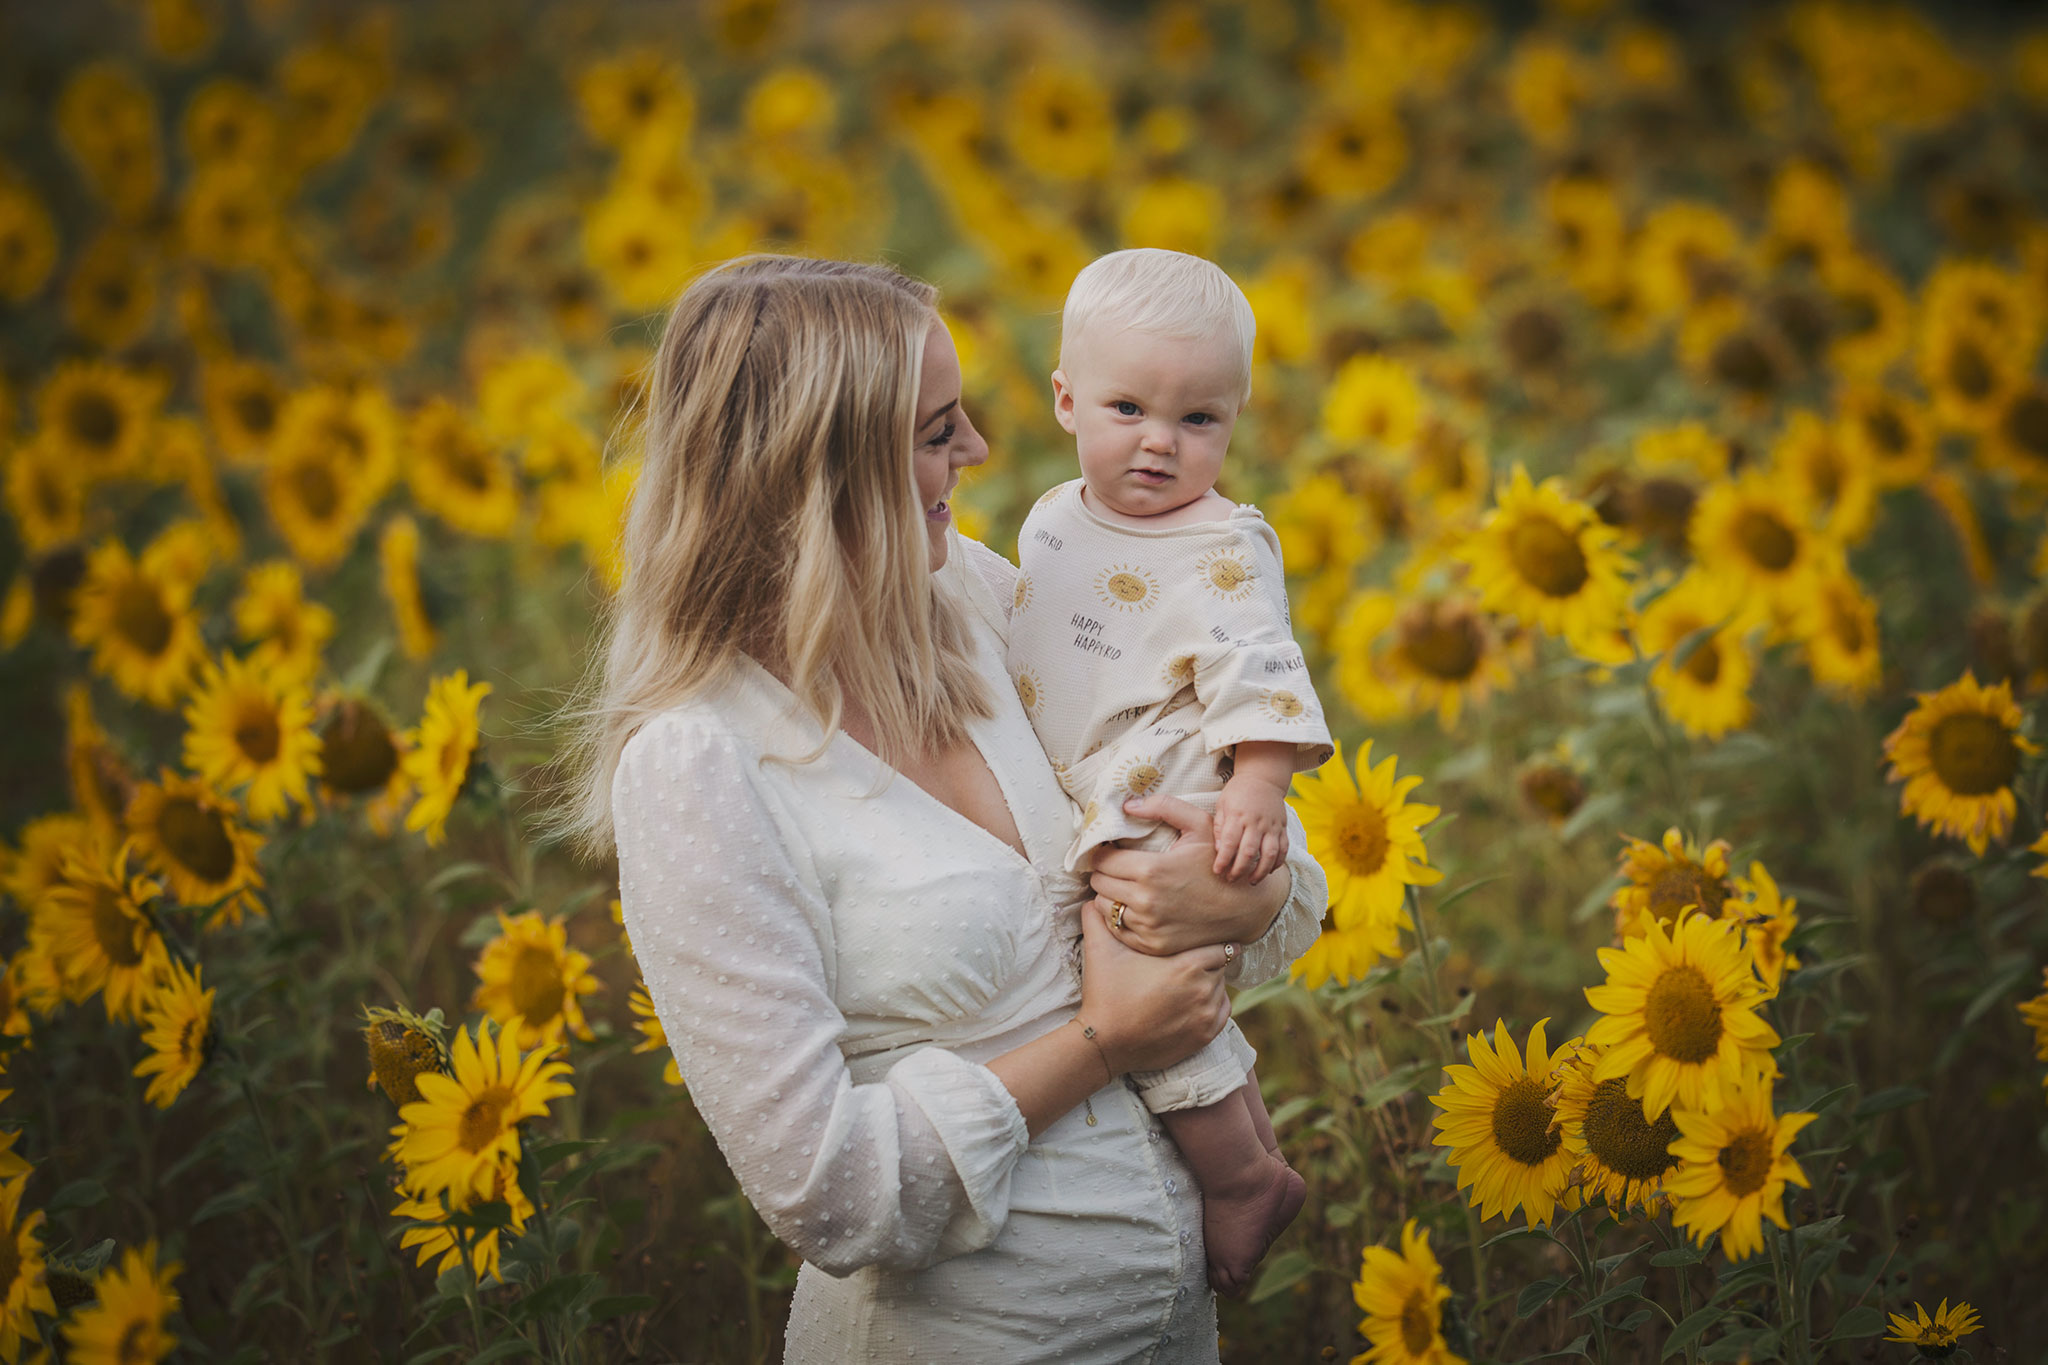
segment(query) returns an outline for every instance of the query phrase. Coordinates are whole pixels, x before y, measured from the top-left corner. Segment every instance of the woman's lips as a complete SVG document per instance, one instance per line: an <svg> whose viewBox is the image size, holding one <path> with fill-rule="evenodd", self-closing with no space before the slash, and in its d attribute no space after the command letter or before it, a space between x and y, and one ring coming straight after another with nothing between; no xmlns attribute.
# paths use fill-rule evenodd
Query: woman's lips
<svg viewBox="0 0 2048 1365"><path fill-rule="evenodd" d="M932 507L927 509L926 514L928 520L937 523L944 523L950 519L950 506L948 501L942 500Z"/></svg>

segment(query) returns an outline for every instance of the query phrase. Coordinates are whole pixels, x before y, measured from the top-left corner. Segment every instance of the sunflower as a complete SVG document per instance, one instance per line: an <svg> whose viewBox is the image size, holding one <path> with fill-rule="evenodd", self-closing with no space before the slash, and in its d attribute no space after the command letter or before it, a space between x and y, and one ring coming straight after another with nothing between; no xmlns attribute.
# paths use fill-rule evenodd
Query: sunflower
<svg viewBox="0 0 2048 1365"><path fill-rule="evenodd" d="M460 532L480 538L504 538L510 534L519 512L519 489L511 465L499 451L483 442L466 416L445 398L429 399L408 426L408 457L406 468L409 484L417 504Z"/></svg>
<svg viewBox="0 0 2048 1365"><path fill-rule="evenodd" d="M1393 594L1371 588L1359 594L1345 610L1330 642L1340 688L1354 708L1369 719L1394 718L1434 711L1445 731L1455 726L1466 704L1480 705L1496 690L1512 685L1515 677L1510 648L1469 599L1459 595L1419 597L1403 606Z"/></svg>
<svg viewBox="0 0 2048 1365"><path fill-rule="evenodd" d="M1100 81L1077 67L1039 64L1026 66L1010 86L998 118L1007 141L1020 162L1041 176L1064 181L1093 179L1107 171L1115 159L1117 122L1108 92Z"/></svg>
<svg viewBox="0 0 2048 1365"><path fill-rule="evenodd" d="M1960 680L1933 693L1916 693L1918 704L1884 742L1884 756L1891 762L1887 781L1904 781L1900 814L1910 815L1937 834L1961 839L1981 858L1990 842L2007 837L2017 811L2013 786L2022 758L2039 750L2020 733L2024 717L2012 698L2009 681L1985 689L1967 671Z"/></svg>
<svg viewBox="0 0 2048 1365"><path fill-rule="evenodd" d="M1818 1117L1810 1113L1774 1114L1769 1062L1736 1084L1730 1084L1705 1111L1682 1105L1672 1112L1681 1134L1670 1150L1680 1163L1665 1185L1675 1202L1674 1225L1688 1231L1701 1246L1718 1230L1724 1252L1730 1261L1739 1261L1763 1249L1762 1219L1768 1217L1781 1228L1789 1228L1782 1204L1787 1183L1808 1189L1809 1182L1788 1149L1800 1131Z"/></svg>
<svg viewBox="0 0 2048 1365"><path fill-rule="evenodd" d="M1354 929L1340 929L1326 924L1315 941L1292 966L1290 976L1312 990L1334 979L1340 984L1349 984L1363 978L1378 960L1397 956L1399 952L1399 926L1408 923L1404 912L1402 917L1378 919Z"/></svg>
<svg viewBox="0 0 2048 1365"><path fill-rule="evenodd" d="M1978 454L1989 467L2002 470L2034 488L2048 488L2048 386L2036 381L2017 388L2003 406L1995 422L1985 431L1977 447Z"/></svg>
<svg viewBox="0 0 2048 1365"><path fill-rule="evenodd" d="M58 1311L46 1283L46 1267L39 1230L45 1221L42 1210L34 1210L21 1217L21 1201L28 1175L26 1171L0 1183L0 1270L8 1274L0 1290L0 1359L17 1360L24 1341L35 1342L39 1336L33 1315L38 1312L54 1318Z"/></svg>
<svg viewBox="0 0 2048 1365"><path fill-rule="evenodd" d="M1777 1045L1779 1037L1755 1011L1765 997L1733 924L1698 913L1680 916L1668 936L1662 923L1646 921L1642 935L1629 937L1622 948L1600 948L1599 959L1609 975L1605 984L1587 989L1588 1002L1604 1016L1586 1033L1587 1041L1604 1049L1592 1076L1597 1081L1626 1077L1630 1096L1642 1100L1646 1116L1660 1116L1674 1103L1687 1108L1713 1107L1726 1090L1740 1084L1744 1066L1768 1065L1768 1049Z"/></svg>
<svg viewBox="0 0 2048 1365"><path fill-rule="evenodd" d="M179 1309L179 1296L170 1286L183 1267L177 1262L157 1266L158 1247L153 1239L139 1249L131 1247L124 1252L120 1265L102 1270L93 1287L95 1303L78 1308L64 1326L68 1365L152 1365L167 1356L179 1342L166 1326L166 1319Z"/></svg>
<svg viewBox="0 0 2048 1365"><path fill-rule="evenodd" d="M240 640L258 645L248 658L253 667L309 683L319 671L321 648L335 633L336 617L327 606L306 600L302 575L298 566L287 560L274 560L250 566L245 574L242 593L231 606Z"/></svg>
<svg viewBox="0 0 2048 1365"><path fill-rule="evenodd" d="M316 451L337 461L366 505L376 502L397 478L401 455L401 422L386 393L372 384L349 386L317 385L290 395L278 415L274 459Z"/></svg>
<svg viewBox="0 0 2048 1365"><path fill-rule="evenodd" d="M1629 1095L1625 1077L1594 1081L1593 1073L1600 1055L1598 1049L1585 1048L1559 1068L1556 1110L1564 1148L1576 1165L1572 1175L1588 1196L1600 1194L1616 1217L1632 1206L1653 1212L1662 1202L1664 1179L1678 1161L1666 1149L1680 1134L1670 1110L1650 1121L1640 1100Z"/></svg>
<svg viewBox="0 0 2048 1365"><path fill-rule="evenodd" d="M688 227L664 212L651 195L627 185L613 190L592 206L582 223L583 248L589 263L617 303L630 308L652 308L670 301L699 262Z"/></svg>
<svg viewBox="0 0 2048 1365"><path fill-rule="evenodd" d="M245 82L229 77L215 77L196 89L187 101L181 122L182 139L190 160L199 166L223 163L269 166L277 137L277 118L264 94Z"/></svg>
<svg viewBox="0 0 2048 1365"><path fill-rule="evenodd" d="M574 1092L561 1078L572 1070L566 1062L548 1061L545 1048L521 1055L511 1034L481 1023L472 1032L458 1030L451 1049L451 1074L421 1073L414 1078L422 1099L400 1108L400 1152L408 1187L425 1199L447 1192L450 1208L466 1208L473 1199L491 1197L495 1172L501 1163L518 1161L520 1121L546 1115L548 1101Z"/></svg>
<svg viewBox="0 0 2048 1365"><path fill-rule="evenodd" d="M598 991L599 983L589 971L591 957L566 945L566 924L531 911L511 918L498 911L500 935L487 943L473 967L481 981L472 999L472 1007L483 1011L505 1029L516 1027L515 1039L521 1048L542 1047L551 1052L561 1045L565 1032L587 1041L594 1037L581 1008L580 997Z"/></svg>
<svg viewBox="0 0 2048 1365"><path fill-rule="evenodd" d="M411 797L412 787L402 768L405 738L387 725L369 700L356 696L334 696L323 700L318 730L322 745L322 788L330 799L368 798L365 809L374 829L381 835L388 834Z"/></svg>
<svg viewBox="0 0 2048 1365"><path fill-rule="evenodd" d="M1882 673L1877 604L1846 569L1822 576L1808 600L1796 629L1810 673L1823 688L1851 698L1866 696L1878 683Z"/></svg>
<svg viewBox="0 0 2048 1365"><path fill-rule="evenodd" d="M657 1013L643 979L636 983L629 995L628 1002L630 1010L635 1017L635 1027L643 1037L632 1049L635 1054L670 1050L663 1074L663 1081L672 1086L681 1086L684 1082L667 1038L664 1027Z"/></svg>
<svg viewBox="0 0 2048 1365"><path fill-rule="evenodd" d="M143 1043L153 1051L133 1068L134 1076L151 1076L145 1098L158 1107L167 1109L199 1073L209 1057L214 1039L212 1020L214 990L201 990L201 967L187 971L182 963L172 959L163 974L153 985L142 1004Z"/></svg>
<svg viewBox="0 0 2048 1365"><path fill-rule="evenodd" d="M1354 1300L1365 1316L1358 1327L1372 1348L1353 1359L1352 1365L1466 1365L1465 1360L1449 1351L1441 1329L1442 1305L1451 1292L1442 1282L1441 1269L1429 1245L1427 1232L1418 1232L1416 1220L1410 1217L1402 1228L1400 1253L1376 1246L1364 1248L1359 1278L1354 1287Z"/></svg>
<svg viewBox="0 0 2048 1365"><path fill-rule="evenodd" d="M1836 373L1856 381L1877 381L1904 352L1910 340L1911 301L1895 274L1883 264L1858 252L1837 250L1825 256L1819 275L1833 302L1833 322L1827 349L1827 366Z"/></svg>
<svg viewBox="0 0 2048 1365"><path fill-rule="evenodd" d="M2048 1063L2048 968L2043 968L2042 995L2020 1003L2018 1010L2022 1020L2033 1031L2037 1060ZM2048 835L2044 835L2042 843L2048 845ZM2040 876L2040 868L2035 874Z"/></svg>
<svg viewBox="0 0 2048 1365"><path fill-rule="evenodd" d="M467 779L480 736L479 717L482 698L494 689L487 682L469 683L465 669L432 681L420 725L405 734L406 751L401 760L402 771L420 795L406 819L405 828L424 831L428 845L438 845L445 836L445 821Z"/></svg>
<svg viewBox="0 0 2048 1365"><path fill-rule="evenodd" d="M103 992L103 1005L110 1020L131 1020L149 985L163 970L168 954L148 905L160 892L154 881L127 873L130 849L127 845L110 855L103 849L84 848L67 856L58 882L47 889L37 907L32 932L42 941L55 963L67 997L75 1004Z"/></svg>
<svg viewBox="0 0 2048 1365"><path fill-rule="evenodd" d="M55 221L41 199L26 186L18 183L0 183L0 296L15 304L21 304L39 291L58 262L59 244Z"/></svg>
<svg viewBox="0 0 2048 1365"><path fill-rule="evenodd" d="M65 689L65 757L74 803L100 836L111 835L133 796L137 780L120 750L113 744L94 716L90 686L78 681Z"/></svg>
<svg viewBox="0 0 2048 1365"><path fill-rule="evenodd" d="M1369 446L1390 451L1404 451L1418 435L1425 402L1412 370L1401 362L1386 356L1367 354L1348 358L1332 379L1323 403L1322 424L1325 435L1338 446Z"/></svg>
<svg viewBox="0 0 2048 1365"><path fill-rule="evenodd" d="M1612 299L1624 288L1628 232L1625 215L1613 187L1602 181L1576 177L1558 177L1546 183L1542 195L1545 246L1550 264L1580 293L1596 304Z"/></svg>
<svg viewBox="0 0 2048 1365"><path fill-rule="evenodd" d="M1809 410L1792 412L1770 453L1771 469L1783 477L1783 486L1793 490L1812 524L1822 529L1831 538L1847 544L1859 544L1871 529L1876 505L1876 486L1871 470L1834 427Z"/></svg>
<svg viewBox="0 0 2048 1365"><path fill-rule="evenodd" d="M202 407L217 444L230 459L243 464L257 464L267 457L288 398L287 390L272 368L257 360L234 356L209 359L201 370L200 391Z"/></svg>
<svg viewBox="0 0 2048 1365"><path fill-rule="evenodd" d="M1372 740L1364 742L1355 762L1356 782L1338 747L1332 758L1314 774L1298 775L1290 802L1302 819L1309 851L1331 874L1331 921L1338 929L1355 930L1370 924L1410 924L1404 904L1405 886L1436 884L1443 874L1429 865L1420 827L1438 817L1438 807L1407 802L1407 794L1423 781L1418 775L1395 779L1397 756L1391 754L1375 767L1371 763Z"/></svg>
<svg viewBox="0 0 2048 1365"><path fill-rule="evenodd" d="M36 556L81 537L84 529L85 488L81 484L78 470L66 460L58 444L42 434L16 446L6 462L6 499L23 549Z"/></svg>
<svg viewBox="0 0 2048 1365"><path fill-rule="evenodd" d="M1880 489L1915 485L1933 471L1938 451L1933 422L1924 406L1903 395L1878 387L1849 388L1837 398L1835 419L1846 452L1870 469Z"/></svg>
<svg viewBox="0 0 2048 1365"><path fill-rule="evenodd" d="M1496 505L1458 547L1456 555L1471 567L1471 581L1483 607L1566 639L1578 651L1607 655L1610 637L1625 621L1628 603L1628 562L1615 543L1619 534L1601 521L1590 505L1568 497L1561 480L1551 478L1536 486L1518 461L1508 481L1497 489Z"/></svg>
<svg viewBox="0 0 2048 1365"><path fill-rule="evenodd" d="M586 384L556 351L529 347L500 358L485 369L478 383L478 424L485 437L506 447L527 442L537 430L575 417L586 394Z"/></svg>
<svg viewBox="0 0 2048 1365"><path fill-rule="evenodd" d="M1741 923L1744 941L1749 950L1753 966L1774 997L1780 989L1785 971L1800 967L1800 960L1786 949L1786 943L1797 926L1796 898L1782 895L1774 879L1761 862L1752 861L1747 878L1736 878L1736 886L1743 899L1724 901L1723 916Z"/></svg>
<svg viewBox="0 0 2048 1365"><path fill-rule="evenodd" d="M205 665L200 682L184 712L188 727L183 752L185 765L223 793L246 786L241 798L252 819L261 822L284 816L291 802L309 802L308 780L322 771L321 741L312 728L312 706L304 684L229 655Z"/></svg>
<svg viewBox="0 0 2048 1365"><path fill-rule="evenodd" d="M1556 1123L1557 1063L1546 1048L1545 1019L1531 1027L1525 1061L1498 1020L1491 1048L1481 1027L1466 1039L1472 1065L1453 1064L1444 1068L1450 1082L1430 1099L1442 1112L1434 1118L1435 1145L1449 1148L1447 1163L1459 1170L1458 1188L1471 1187L1482 1218L1508 1217L1521 1208L1530 1224L1547 1225L1568 1182L1573 1161Z"/></svg>
<svg viewBox="0 0 2048 1365"><path fill-rule="evenodd" d="M379 537L379 557L383 590L391 605L401 648L409 659L420 660L431 656L438 643L438 634L429 615L421 589L419 570L420 537L417 525L408 515L400 514L389 519Z"/></svg>
<svg viewBox="0 0 2048 1365"><path fill-rule="evenodd" d="M2024 383L2025 367L1993 328L1960 315L1930 318L1923 325L1916 358L1920 378L1930 398L1934 418L1947 429L1966 432L1984 432L1995 428L2007 403Z"/></svg>
<svg viewBox="0 0 2048 1365"><path fill-rule="evenodd" d="M85 579L72 593L71 638L93 651L93 667L124 693L157 707L169 707L183 689L194 668L204 657L197 614L191 610L192 585L177 575L158 572L147 556L138 563L118 540L103 540L86 560Z"/></svg>
<svg viewBox="0 0 2048 1365"><path fill-rule="evenodd" d="M1691 735L1714 740L1749 723L1753 708L1748 692L1757 664L1746 634L1732 622L1736 600L1721 579L1694 569L1643 609L1635 632L1642 651L1658 659L1649 679L1665 712ZM1681 663L1679 649L1701 631L1711 632L1691 644Z"/></svg>
<svg viewBox="0 0 2048 1365"><path fill-rule="evenodd" d="M172 898L187 906L215 906L208 927L239 923L245 914L262 915L263 907L255 892L264 884L255 860L263 845L262 837L240 822L235 804L217 795L203 780L177 775L166 769L158 782L139 782L126 811L125 824L141 859L151 871L164 878Z"/></svg>
<svg viewBox="0 0 2048 1365"><path fill-rule="evenodd" d="M1732 294L1744 278L1746 250L1736 224L1717 208L1696 201L1672 200L1659 207L1644 223L1633 248L1633 281L1643 303L1653 316L1671 318Z"/></svg>
<svg viewBox="0 0 2048 1365"><path fill-rule="evenodd" d="M469 1262L478 1280L500 1277L501 1233L508 1231L514 1238L522 1233L535 1208L519 1185L517 1160L497 1162L492 1169L488 1202L504 1202L508 1207L506 1226L469 1231ZM464 1265L463 1236L447 1224L449 1212L438 1198L407 1198L391 1211L394 1217L411 1220L414 1224L401 1235L400 1249L419 1247L417 1265L423 1266L438 1255L437 1275Z"/></svg>
<svg viewBox="0 0 2048 1365"><path fill-rule="evenodd" d="M1224 196L1214 185L1184 175L1172 174L1148 177L1131 187L1124 197L1118 223L1121 240L1136 246L1159 248L1197 255L1215 255L1218 235L1229 211Z"/></svg>
<svg viewBox="0 0 2048 1365"><path fill-rule="evenodd" d="M42 384L37 405L41 433L54 444L54 454L88 484L136 472L162 399L161 386L137 372L99 361L68 361L60 364Z"/></svg>
<svg viewBox="0 0 2048 1365"><path fill-rule="evenodd" d="M36 817L21 828L16 851L0 853L0 884L21 910L32 914L45 891L61 882L66 858L91 848L96 830L85 816L70 811Z"/></svg>
<svg viewBox="0 0 2048 1365"><path fill-rule="evenodd" d="M2044 315L2024 274L1983 260L1947 258L1937 263L1924 280L1919 301L1922 314L1931 321L1953 319L1984 328L2003 350L2029 356L2041 345Z"/></svg>
<svg viewBox="0 0 2048 1365"><path fill-rule="evenodd" d="M1295 150L1295 163L1307 191L1319 198L1346 204L1378 194L1393 184L1407 168L1410 157L1410 139L1397 107L1388 102L1368 100L1346 102L1326 109L1307 123Z"/></svg>
<svg viewBox="0 0 2048 1365"><path fill-rule="evenodd" d="M623 149L655 139L666 145L678 145L687 138L695 116L695 98L683 66L662 50L646 47L629 50L605 60L591 63L575 75L575 94L585 125L599 143Z"/></svg>
<svg viewBox="0 0 2048 1365"><path fill-rule="evenodd" d="M293 554L311 569L331 568L347 555L368 516L373 500L366 485L354 476L348 463L332 448L312 443L278 443L264 473L264 492L271 519Z"/></svg>
<svg viewBox="0 0 2048 1365"><path fill-rule="evenodd" d="M1840 544L1811 530L1796 511L1805 505L1801 493L1784 472L1751 470L1707 488L1691 522L1690 543L1696 561L1726 587L1735 603L1746 605L1741 617L1746 624L1780 625L1796 614L1819 576L1840 566Z"/></svg>
<svg viewBox="0 0 2048 1365"><path fill-rule="evenodd" d="M118 228L103 232L77 254L65 290L66 318L72 328L101 351L121 351L142 338L156 317L159 293L156 267L139 240Z"/></svg>
<svg viewBox="0 0 2048 1365"><path fill-rule="evenodd" d="M1929 1359L1945 1359L1957 1350L1960 1338L1981 1331L1981 1325L1975 1310L1967 1302L1959 1301L1952 1310L1945 1296L1931 1318L1922 1304L1914 1303L1914 1318L1910 1319L1902 1314L1888 1314L1893 1334L1884 1339L1914 1346L1921 1357Z"/></svg>

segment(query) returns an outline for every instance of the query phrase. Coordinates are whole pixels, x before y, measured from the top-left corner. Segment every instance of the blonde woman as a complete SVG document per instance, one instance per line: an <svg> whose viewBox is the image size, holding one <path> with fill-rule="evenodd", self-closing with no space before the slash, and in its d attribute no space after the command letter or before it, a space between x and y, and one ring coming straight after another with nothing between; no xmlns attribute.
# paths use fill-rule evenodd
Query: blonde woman
<svg viewBox="0 0 2048 1365"><path fill-rule="evenodd" d="M1081 917L1085 970L1078 983L1037 867L1057 869L1072 833L1069 806L1002 666L1015 567L952 529L947 500L962 470L988 455L960 402L959 364L930 287L879 266L756 256L699 278L675 306L654 363L644 465L623 541L626 569L583 738L588 769L572 820L590 847L617 847L625 922L692 1097L760 1216L804 1258L787 1333L787 1361L1215 1361L1215 1306L1206 1282L1199 1190L1123 1076L1187 1057L1220 1031L1229 1014L1224 982L1275 975L1312 941L1324 907L1325 879L1305 855L1254 888L1217 879L1207 816L1168 798L1141 808L1187 830L1167 851L1111 850L1099 861L1095 888L1123 906L1116 931L1099 897Z"/></svg>

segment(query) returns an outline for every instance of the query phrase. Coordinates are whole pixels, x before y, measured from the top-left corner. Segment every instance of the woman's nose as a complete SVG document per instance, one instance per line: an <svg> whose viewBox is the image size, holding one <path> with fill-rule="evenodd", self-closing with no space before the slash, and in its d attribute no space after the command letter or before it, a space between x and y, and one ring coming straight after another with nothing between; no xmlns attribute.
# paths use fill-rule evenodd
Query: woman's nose
<svg viewBox="0 0 2048 1365"><path fill-rule="evenodd" d="M989 448L986 441L972 424L968 422L962 439L955 439L952 463L955 467L970 467L982 464L989 458Z"/></svg>

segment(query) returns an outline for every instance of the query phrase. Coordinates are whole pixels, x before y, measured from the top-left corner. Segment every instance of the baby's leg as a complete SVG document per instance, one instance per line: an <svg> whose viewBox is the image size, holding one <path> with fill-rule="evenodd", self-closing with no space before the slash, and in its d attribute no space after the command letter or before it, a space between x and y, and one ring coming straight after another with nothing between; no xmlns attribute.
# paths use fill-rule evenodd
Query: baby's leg
<svg viewBox="0 0 2048 1365"><path fill-rule="evenodd" d="M1218 1293L1237 1298L1250 1289L1252 1273L1272 1243L1297 1214L1305 1198L1305 1181L1274 1152L1269 1150L1251 1116L1253 1103L1264 1109L1255 1096L1248 1102L1239 1090L1212 1105L1161 1112L1159 1117L1201 1183L1210 1285Z"/></svg>
<svg viewBox="0 0 2048 1365"><path fill-rule="evenodd" d="M1246 1084L1234 1094L1243 1101L1249 1113L1255 1130L1266 1151L1284 1162L1285 1158L1281 1151L1267 1110L1263 1102L1262 1094L1254 1073L1248 1070L1246 1074Z"/></svg>

